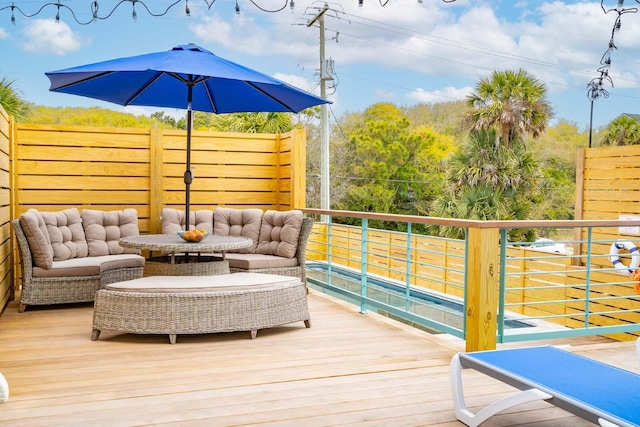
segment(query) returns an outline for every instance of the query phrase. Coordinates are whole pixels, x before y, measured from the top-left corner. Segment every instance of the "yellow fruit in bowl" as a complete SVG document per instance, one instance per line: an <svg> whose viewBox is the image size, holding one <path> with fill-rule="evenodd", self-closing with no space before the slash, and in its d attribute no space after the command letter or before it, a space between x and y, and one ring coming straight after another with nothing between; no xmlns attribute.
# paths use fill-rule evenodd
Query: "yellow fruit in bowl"
<svg viewBox="0 0 640 427"><path fill-rule="evenodd" d="M196 229L192 230L178 232L179 236L186 241L191 242L199 242L205 238L208 234L205 230L201 230Z"/></svg>

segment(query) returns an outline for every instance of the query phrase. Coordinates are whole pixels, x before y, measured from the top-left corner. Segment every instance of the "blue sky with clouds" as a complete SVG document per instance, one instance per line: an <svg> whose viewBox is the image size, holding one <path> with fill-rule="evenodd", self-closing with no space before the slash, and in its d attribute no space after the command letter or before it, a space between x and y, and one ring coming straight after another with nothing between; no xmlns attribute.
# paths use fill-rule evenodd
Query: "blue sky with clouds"
<svg viewBox="0 0 640 427"><path fill-rule="evenodd" d="M400 106L462 99L472 90L479 79L497 69L525 69L547 84L555 118L569 120L584 128L589 126L590 103L586 95L586 84L598 74L599 61L607 48L617 12L604 13L599 1L457 0L453 3L431 0L363 0L363 6L358 8L358 0L328 2L331 9L325 16L327 58L332 60L334 80L328 84L333 113L337 116L347 111L359 111L376 102L392 102ZM288 7L277 13L262 12L259 8L280 8L285 0L237 0L242 12L235 14L235 0L189 0L190 16L185 15L185 4L183 0L161 17L150 16L141 2L136 4L137 20L133 20L130 0L123 2L108 19L85 25L76 24L68 10L61 9L59 23L55 22L56 7L47 6L36 17L26 18L16 12L16 25L11 25L9 9L0 11L0 75L9 78L30 102L54 106L101 106L118 110L123 107L70 95L50 93L45 72L114 58L170 49L176 45L194 42L225 58L274 76L303 89L318 93L319 28L305 25L325 2L296 0L293 11ZM594 126L603 126L622 113L640 113L640 13L622 14L622 27L615 37L617 49L611 53L612 63L610 73L615 87L605 86L611 95L594 103ZM91 17L89 0L62 1L72 7L79 20L88 21ZM176 0L150 0L145 3L153 13L162 12ZM28 14L37 11L46 1L13 1ZM108 14L119 1L99 0L99 15ZM605 10L616 8L618 0L604 1ZM124 110L136 113L151 112L137 107ZM635 1L627 0L623 7L640 6ZM10 5L9 1L0 1L0 8ZM178 117L181 111L166 111Z"/></svg>

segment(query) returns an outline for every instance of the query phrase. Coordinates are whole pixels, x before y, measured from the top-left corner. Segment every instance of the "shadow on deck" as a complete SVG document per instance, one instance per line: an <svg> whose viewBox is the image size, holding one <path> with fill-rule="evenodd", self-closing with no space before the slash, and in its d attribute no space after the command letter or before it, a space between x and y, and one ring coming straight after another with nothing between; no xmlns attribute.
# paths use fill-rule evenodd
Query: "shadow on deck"
<svg viewBox="0 0 640 427"><path fill-rule="evenodd" d="M374 314L360 315L356 308L312 291L309 297L312 327L307 330L302 322L283 327L259 331L257 339L251 340L248 332L187 336L178 336L178 345L170 345L165 335L128 335L104 331L99 341L91 342L92 304L31 309L18 315L16 302L11 302L0 318L0 370L10 384L10 402L0 406L0 424L16 426L61 425L103 426L156 425L161 424L211 426L266 425L281 426L460 426L454 415L449 380L449 363L454 353L464 348L464 342L445 335L432 335ZM512 409L489 420L482 426L578 426L590 424L544 402L535 402ZM631 370L639 371L633 342L620 343L597 337L550 342L555 345L571 345L575 352ZM484 405L513 390L508 386L472 371L464 377L469 405Z"/></svg>

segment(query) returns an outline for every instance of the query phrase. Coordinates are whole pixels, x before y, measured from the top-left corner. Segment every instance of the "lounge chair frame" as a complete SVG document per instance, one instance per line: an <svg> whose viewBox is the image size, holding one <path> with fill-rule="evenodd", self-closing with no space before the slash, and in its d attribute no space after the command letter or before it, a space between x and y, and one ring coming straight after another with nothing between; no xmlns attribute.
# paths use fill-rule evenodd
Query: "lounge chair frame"
<svg viewBox="0 0 640 427"><path fill-rule="evenodd" d="M451 360L451 382L456 418L470 426L477 426L499 412L520 404L538 400L544 400L587 420L605 427L638 425L640 418L640 410L637 406L637 401L640 390L640 375L583 357L552 346L535 347L456 354ZM467 368L476 370L506 383L521 391L497 401L474 413L467 408L463 391L462 370ZM597 387L597 393L585 393L584 383ZM562 377L575 378L575 390L571 389L571 381L567 381ZM549 374L556 369L560 369L554 379ZM602 400L598 401L597 395L601 396Z"/></svg>

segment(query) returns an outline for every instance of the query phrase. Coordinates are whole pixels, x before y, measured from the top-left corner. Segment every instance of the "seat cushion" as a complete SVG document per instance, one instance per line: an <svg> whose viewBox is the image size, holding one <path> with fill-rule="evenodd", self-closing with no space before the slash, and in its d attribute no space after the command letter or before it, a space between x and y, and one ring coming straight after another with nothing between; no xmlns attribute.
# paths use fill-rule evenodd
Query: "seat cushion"
<svg viewBox="0 0 640 427"><path fill-rule="evenodd" d="M101 272L117 268L134 267L143 267L145 261L143 257L135 254L122 254L118 255L100 256L93 257L75 258L67 260L54 262L50 269L44 269L35 267L33 271L33 276L41 278L52 277L75 277L98 276Z"/></svg>
<svg viewBox="0 0 640 427"><path fill-rule="evenodd" d="M88 246L89 257L129 253L138 254L140 250L121 247L118 242L120 238L130 236L139 236L137 211L134 209L128 209L116 211L108 211L85 209L82 212L82 219Z"/></svg>
<svg viewBox="0 0 640 427"><path fill-rule="evenodd" d="M167 234L174 235L178 232L186 229L185 220L185 211L171 208L163 208L161 213L162 231L163 234ZM211 210L203 209L204 210L190 211L190 228L203 229L210 233L213 231L213 213Z"/></svg>
<svg viewBox="0 0 640 427"><path fill-rule="evenodd" d="M298 266L298 262L297 258L289 258L272 255L260 254L245 254L227 253L226 258L231 268L250 269L260 269L279 268L294 267Z"/></svg>
<svg viewBox="0 0 640 427"><path fill-rule="evenodd" d="M250 247L238 250L239 253L252 253L257 248L263 213L262 209L239 209L223 208L217 207L213 213L213 217L214 227L213 231L216 235L248 237L252 239L253 243Z"/></svg>
<svg viewBox="0 0 640 427"><path fill-rule="evenodd" d="M35 209L30 209L18 217L22 228L27 239L33 260L33 264L37 267L43 269L48 269L52 267L53 261L53 251L49 234L45 223L39 211Z"/></svg>
<svg viewBox="0 0 640 427"><path fill-rule="evenodd" d="M47 227L53 251L53 261L61 261L73 258L88 256L88 247L79 211L75 207L57 212L41 212L42 217Z"/></svg>
<svg viewBox="0 0 640 427"><path fill-rule="evenodd" d="M264 213L262 221L257 249L256 253L261 254L274 255L292 259L296 254L302 223L303 215L301 210L281 211L269 210Z"/></svg>
<svg viewBox="0 0 640 427"><path fill-rule="evenodd" d="M267 289L288 285L302 284L299 278L271 274L251 273L235 273L231 274L208 276L152 276L121 282L106 285L105 289L112 291L129 292L158 293L216 292Z"/></svg>

